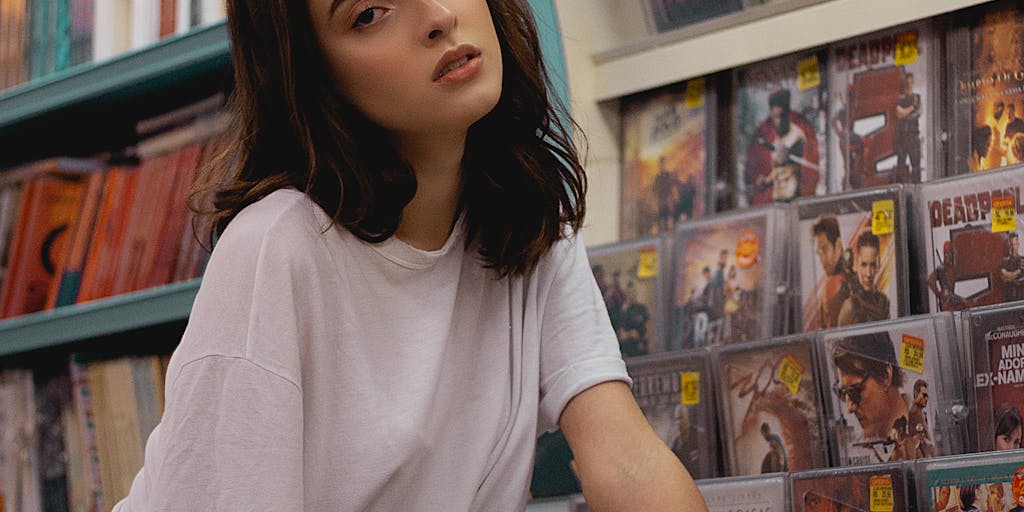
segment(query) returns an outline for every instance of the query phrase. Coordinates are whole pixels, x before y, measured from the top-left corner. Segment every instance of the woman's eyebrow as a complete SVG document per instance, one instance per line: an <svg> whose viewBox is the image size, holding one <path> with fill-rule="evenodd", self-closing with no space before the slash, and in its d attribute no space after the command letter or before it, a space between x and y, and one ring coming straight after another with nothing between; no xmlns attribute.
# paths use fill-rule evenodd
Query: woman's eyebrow
<svg viewBox="0 0 1024 512"><path fill-rule="evenodd" d="M332 0L332 2L328 12L328 18L330 19L334 14L340 6L343 3L348 0Z"/></svg>

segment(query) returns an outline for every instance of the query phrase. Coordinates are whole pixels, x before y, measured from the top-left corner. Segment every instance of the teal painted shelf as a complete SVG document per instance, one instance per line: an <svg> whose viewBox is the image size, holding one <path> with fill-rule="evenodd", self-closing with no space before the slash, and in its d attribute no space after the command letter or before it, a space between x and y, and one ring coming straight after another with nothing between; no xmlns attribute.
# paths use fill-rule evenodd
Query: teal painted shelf
<svg viewBox="0 0 1024 512"><path fill-rule="evenodd" d="M0 357L58 346L66 343L187 319L201 279L190 280L95 301L22 316L0 321Z"/></svg>
<svg viewBox="0 0 1024 512"><path fill-rule="evenodd" d="M77 66L0 92L0 131L56 110L103 100L110 96L122 96L126 94L144 94L147 90L157 89L230 64L229 39L224 21L181 35L167 38L145 48L114 57L104 61Z"/></svg>

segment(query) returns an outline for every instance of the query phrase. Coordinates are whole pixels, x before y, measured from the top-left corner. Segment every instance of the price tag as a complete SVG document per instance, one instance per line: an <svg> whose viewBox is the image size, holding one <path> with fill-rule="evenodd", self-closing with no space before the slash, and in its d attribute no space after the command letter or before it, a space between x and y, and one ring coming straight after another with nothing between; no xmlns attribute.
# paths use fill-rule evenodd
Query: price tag
<svg viewBox="0 0 1024 512"><path fill-rule="evenodd" d="M991 202L992 220L992 232L1004 232L1016 230L1016 214L1012 195L1000 197L992 198Z"/></svg>
<svg viewBox="0 0 1024 512"><path fill-rule="evenodd" d="M804 371L803 365L788 353L782 360L777 375L777 379L786 386L789 391L794 395L798 393L800 384Z"/></svg>
<svg viewBox="0 0 1024 512"><path fill-rule="evenodd" d="M895 225L894 200L879 200L872 203L872 233L876 235L883 235L893 233Z"/></svg>
<svg viewBox="0 0 1024 512"><path fill-rule="evenodd" d="M906 65L916 62L919 56L918 43L918 35L916 31L899 34L896 38L896 42L894 59L897 66Z"/></svg>
<svg viewBox="0 0 1024 512"><path fill-rule="evenodd" d="M810 57L803 59L798 62L798 90L803 91L819 86L821 82L821 74L818 59L816 54L812 54Z"/></svg>
<svg viewBox="0 0 1024 512"><path fill-rule="evenodd" d="M641 279L646 279L656 277L658 273L658 254L656 248L640 249L637 271L637 277Z"/></svg>
<svg viewBox="0 0 1024 512"><path fill-rule="evenodd" d="M705 91L705 82L704 78L698 78L687 81L685 95L685 104L686 108L691 109L702 107L704 105Z"/></svg>
<svg viewBox="0 0 1024 512"><path fill-rule="evenodd" d="M683 372L680 374L681 388L681 403L684 405L696 405L700 403L700 372Z"/></svg>
<svg viewBox="0 0 1024 512"><path fill-rule="evenodd" d="M907 334L903 334L902 339L900 361L900 366L918 373L924 373L924 355L925 345L924 340Z"/></svg>
<svg viewBox="0 0 1024 512"><path fill-rule="evenodd" d="M893 512L894 508L894 501L892 481L891 476L886 475L884 476L872 476L870 479L870 512Z"/></svg>

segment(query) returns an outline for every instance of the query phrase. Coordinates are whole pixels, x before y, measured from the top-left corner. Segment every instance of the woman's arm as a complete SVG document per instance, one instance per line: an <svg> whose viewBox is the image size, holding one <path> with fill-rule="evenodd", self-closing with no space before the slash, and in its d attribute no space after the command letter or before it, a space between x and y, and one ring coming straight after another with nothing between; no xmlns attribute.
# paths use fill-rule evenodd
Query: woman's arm
<svg viewBox="0 0 1024 512"><path fill-rule="evenodd" d="M596 512L607 511L706 511L706 506L690 474L653 430L637 405L627 385L619 380L596 385L576 395L566 406L558 422L573 452L583 491L589 507Z"/></svg>

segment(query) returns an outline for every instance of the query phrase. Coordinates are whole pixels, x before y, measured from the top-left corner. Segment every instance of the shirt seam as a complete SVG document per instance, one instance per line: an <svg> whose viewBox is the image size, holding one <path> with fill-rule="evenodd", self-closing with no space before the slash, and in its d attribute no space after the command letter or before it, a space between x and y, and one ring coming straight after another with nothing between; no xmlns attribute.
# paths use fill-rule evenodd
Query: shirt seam
<svg viewBox="0 0 1024 512"><path fill-rule="evenodd" d="M202 361L208 359L214 358L246 362L261 370L274 376L282 380L293 387L301 396L302 392L301 387L290 378L279 373L261 364L246 357L221 354L208 354L188 361L182 364L176 373L174 380L168 384L174 385L181 374L188 366Z"/></svg>

